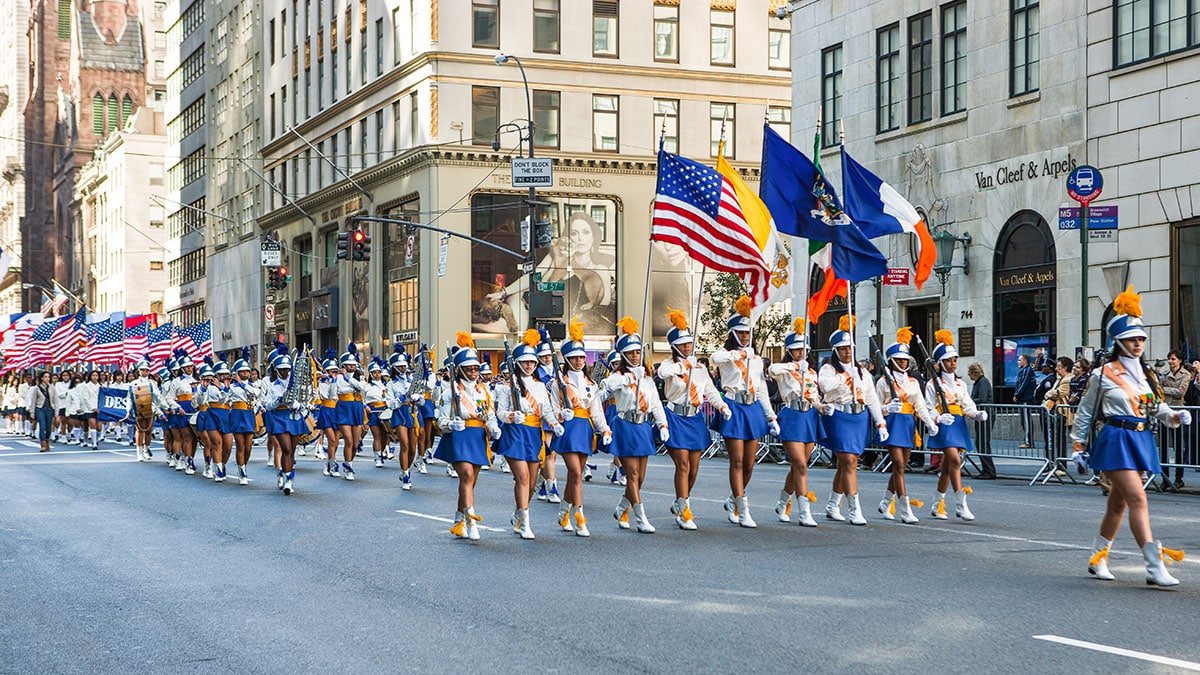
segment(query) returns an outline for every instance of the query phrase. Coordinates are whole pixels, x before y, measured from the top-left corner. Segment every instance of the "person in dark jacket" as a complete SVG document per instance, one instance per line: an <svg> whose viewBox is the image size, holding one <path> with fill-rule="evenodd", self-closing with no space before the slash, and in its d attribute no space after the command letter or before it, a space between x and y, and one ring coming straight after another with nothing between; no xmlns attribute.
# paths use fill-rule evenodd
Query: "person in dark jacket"
<svg viewBox="0 0 1200 675"><path fill-rule="evenodd" d="M1028 355L1018 355L1018 371L1013 399L1014 403L1024 406L1036 405L1036 379ZM1031 448L1033 444L1033 426L1030 407L1021 408L1021 418L1024 440L1020 448Z"/></svg>
<svg viewBox="0 0 1200 675"><path fill-rule="evenodd" d="M992 424L995 418L990 416L985 422L975 421L977 442L976 449L981 465L981 473L975 478L980 479L994 479L997 475L991 455L990 445ZM967 373L972 382L971 397L977 405L994 404L993 387L984 374L983 366L976 362L969 365Z"/></svg>

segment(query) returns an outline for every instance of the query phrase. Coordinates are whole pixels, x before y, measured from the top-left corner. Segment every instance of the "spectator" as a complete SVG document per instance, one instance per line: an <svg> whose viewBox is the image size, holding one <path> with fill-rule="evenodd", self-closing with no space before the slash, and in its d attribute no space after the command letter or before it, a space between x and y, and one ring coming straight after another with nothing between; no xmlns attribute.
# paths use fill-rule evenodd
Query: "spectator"
<svg viewBox="0 0 1200 675"><path fill-rule="evenodd" d="M992 425L995 417L989 413L988 419L984 422L975 421L977 444L976 450L980 457L981 473L975 478L987 480L997 478L996 470L991 455L990 441ZM978 405L994 404L993 390L991 384L984 374L983 366L976 361L968 367L967 375L972 381L971 399Z"/></svg>
<svg viewBox="0 0 1200 675"><path fill-rule="evenodd" d="M1036 385L1033 369L1027 355L1018 355L1018 371L1014 393L1013 402L1022 406L1035 405L1037 400L1035 395ZM1023 443L1018 447L1026 449L1033 447L1033 428L1030 407L1021 407L1021 419L1023 434Z"/></svg>
<svg viewBox="0 0 1200 675"><path fill-rule="evenodd" d="M1078 406L1087 384L1088 377L1091 371L1091 366L1087 359L1082 358L1073 363L1067 403L1072 406Z"/></svg>
<svg viewBox="0 0 1200 675"><path fill-rule="evenodd" d="M1184 362L1184 355L1180 350L1174 349L1168 353L1166 372L1162 373L1161 384L1165 403L1172 408L1185 405L1185 398L1194 378ZM1176 492L1185 485L1182 478L1185 455L1185 445L1186 433L1182 427L1166 430L1167 443L1160 448L1162 464L1168 463L1168 444L1175 449L1175 482L1169 482L1169 469L1164 468L1161 489Z"/></svg>
<svg viewBox="0 0 1200 675"><path fill-rule="evenodd" d="M1066 404L1069 396L1071 373L1074 363L1069 357L1060 357L1053 363L1053 374L1045 379L1039 389L1044 391L1042 396L1043 406L1047 409L1044 414L1046 421L1047 458L1052 459L1056 457L1054 447L1065 448L1065 430L1073 421L1070 409ZM1061 423L1065 421L1065 426Z"/></svg>

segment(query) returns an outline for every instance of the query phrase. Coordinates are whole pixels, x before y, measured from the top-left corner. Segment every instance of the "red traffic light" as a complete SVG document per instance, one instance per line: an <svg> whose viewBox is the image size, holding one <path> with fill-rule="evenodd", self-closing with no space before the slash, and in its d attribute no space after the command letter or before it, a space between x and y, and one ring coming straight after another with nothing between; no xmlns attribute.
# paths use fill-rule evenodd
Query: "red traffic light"
<svg viewBox="0 0 1200 675"><path fill-rule="evenodd" d="M360 230L355 230L352 234L353 241L356 243L361 243L365 236L364 232Z"/></svg>
<svg viewBox="0 0 1200 675"><path fill-rule="evenodd" d="M282 266L278 268L278 271L281 276L287 276L288 274L288 270L286 267Z"/></svg>

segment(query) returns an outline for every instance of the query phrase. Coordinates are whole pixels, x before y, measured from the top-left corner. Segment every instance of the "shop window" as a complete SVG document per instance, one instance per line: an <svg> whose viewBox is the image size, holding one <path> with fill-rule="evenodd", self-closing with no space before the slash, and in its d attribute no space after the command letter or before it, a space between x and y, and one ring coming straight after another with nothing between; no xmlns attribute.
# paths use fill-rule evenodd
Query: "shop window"
<svg viewBox="0 0 1200 675"><path fill-rule="evenodd" d="M1016 380L1018 356L1023 354L1035 359L1038 355L1055 356L1058 348L1056 333L1057 324L1056 301L1057 276L1055 242L1047 222L1036 212L1024 210L1013 215L1003 227L995 249L993 270L994 324L995 331L993 384L997 389L997 401L1009 400Z"/></svg>

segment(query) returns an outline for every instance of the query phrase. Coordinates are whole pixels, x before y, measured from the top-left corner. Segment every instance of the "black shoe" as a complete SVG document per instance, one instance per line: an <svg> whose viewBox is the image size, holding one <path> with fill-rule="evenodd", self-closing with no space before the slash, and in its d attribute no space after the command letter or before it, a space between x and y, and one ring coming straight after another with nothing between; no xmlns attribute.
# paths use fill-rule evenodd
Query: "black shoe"
<svg viewBox="0 0 1200 675"><path fill-rule="evenodd" d="M980 480L993 480L997 478L996 474L988 472L984 472L976 476L975 479Z"/></svg>
<svg viewBox="0 0 1200 675"><path fill-rule="evenodd" d="M1178 489L1167 479L1164 477L1158 486L1159 492L1169 492L1178 493Z"/></svg>
<svg viewBox="0 0 1200 675"><path fill-rule="evenodd" d="M1183 480L1182 477L1177 477L1173 484L1177 491L1180 488L1186 487Z"/></svg>

